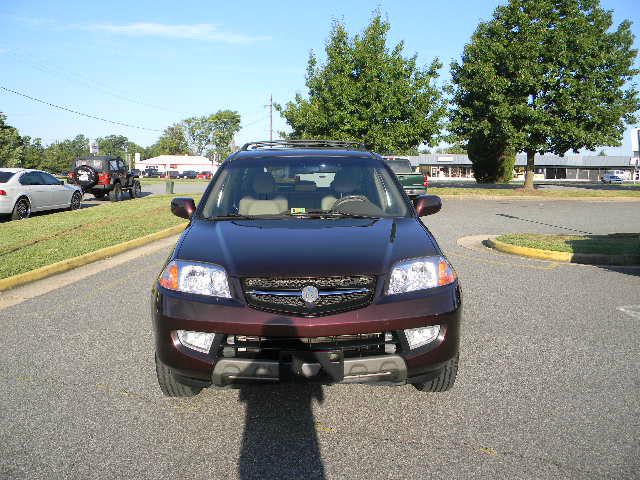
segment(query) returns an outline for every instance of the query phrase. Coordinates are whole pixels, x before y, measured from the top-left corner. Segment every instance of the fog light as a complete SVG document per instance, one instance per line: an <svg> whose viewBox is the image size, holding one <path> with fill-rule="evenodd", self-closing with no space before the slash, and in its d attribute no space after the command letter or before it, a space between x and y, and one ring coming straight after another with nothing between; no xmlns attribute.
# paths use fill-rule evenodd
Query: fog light
<svg viewBox="0 0 640 480"><path fill-rule="evenodd" d="M415 349L425 345L435 340L438 336L440 332L440 325L431 325L433 326L422 327L404 330L410 349Z"/></svg>
<svg viewBox="0 0 640 480"><path fill-rule="evenodd" d="M186 347L204 353L208 353L215 337L215 333L198 332L192 331L178 330L177 335L179 342Z"/></svg>

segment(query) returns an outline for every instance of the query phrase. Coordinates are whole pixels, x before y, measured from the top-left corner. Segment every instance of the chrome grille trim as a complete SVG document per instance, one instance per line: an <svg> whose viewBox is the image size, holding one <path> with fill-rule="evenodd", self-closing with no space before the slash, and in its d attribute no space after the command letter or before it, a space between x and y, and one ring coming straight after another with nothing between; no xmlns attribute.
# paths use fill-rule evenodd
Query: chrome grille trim
<svg viewBox="0 0 640 480"><path fill-rule="evenodd" d="M370 304L373 299L376 288L376 277L367 275L347 275L349 276L325 277L248 277L240 279L246 301L250 307L275 313L307 317L313 317L336 314L365 307ZM318 298L313 302L306 302L302 294L303 289L309 286L315 287L318 291Z"/></svg>
<svg viewBox="0 0 640 480"><path fill-rule="evenodd" d="M254 290L250 290L245 293L258 296L276 296L299 297L303 296L301 291L272 291ZM344 295L364 293L368 293L371 291L368 289L347 289L343 290L321 291L317 292L319 296L329 296Z"/></svg>

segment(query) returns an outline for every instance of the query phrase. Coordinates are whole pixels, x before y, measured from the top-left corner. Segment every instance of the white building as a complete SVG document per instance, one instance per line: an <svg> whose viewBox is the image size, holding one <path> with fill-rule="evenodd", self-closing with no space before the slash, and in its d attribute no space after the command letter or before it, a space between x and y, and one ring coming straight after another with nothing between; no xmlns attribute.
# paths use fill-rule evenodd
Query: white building
<svg viewBox="0 0 640 480"><path fill-rule="evenodd" d="M148 168L156 168L159 172L164 173L170 170L181 172L192 170L198 172L210 172L215 173L218 167L217 163L213 162L206 157L202 156L178 155L161 155L159 156L135 162L135 169L144 170Z"/></svg>

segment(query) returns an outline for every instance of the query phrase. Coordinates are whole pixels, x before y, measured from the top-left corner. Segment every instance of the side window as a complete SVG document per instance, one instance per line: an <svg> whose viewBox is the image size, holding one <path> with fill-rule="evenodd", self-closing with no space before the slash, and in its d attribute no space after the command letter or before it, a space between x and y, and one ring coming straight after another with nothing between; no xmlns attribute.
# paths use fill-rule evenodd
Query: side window
<svg viewBox="0 0 640 480"><path fill-rule="evenodd" d="M115 171L119 170L117 160L113 159L115 160L109 160L109 164L110 170Z"/></svg>
<svg viewBox="0 0 640 480"><path fill-rule="evenodd" d="M43 172L39 172L40 177L44 180L44 184L47 185L59 185L59 181L53 176L47 173Z"/></svg>
<svg viewBox="0 0 640 480"><path fill-rule="evenodd" d="M118 160L118 170L123 171L127 170L126 169L124 162L122 160Z"/></svg>
<svg viewBox="0 0 640 480"><path fill-rule="evenodd" d="M31 172L24 174L20 179L20 184L27 186L40 185L44 183L40 176L37 172Z"/></svg>

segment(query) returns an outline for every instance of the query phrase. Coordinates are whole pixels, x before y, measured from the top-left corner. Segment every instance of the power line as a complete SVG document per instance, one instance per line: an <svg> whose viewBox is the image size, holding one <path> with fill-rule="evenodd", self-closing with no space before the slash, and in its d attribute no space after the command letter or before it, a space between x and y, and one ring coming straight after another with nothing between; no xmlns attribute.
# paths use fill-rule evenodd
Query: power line
<svg viewBox="0 0 640 480"><path fill-rule="evenodd" d="M148 128L106 119L77 111L42 100L8 88L0 85L0 89L45 105L61 110L89 118L101 121L108 123L147 131L160 132L163 130Z"/></svg>
<svg viewBox="0 0 640 480"><path fill-rule="evenodd" d="M4 52L17 61L25 63L43 72L56 74L73 80L83 85L88 88L97 89L105 94L113 97L122 100L139 105L171 113L177 113L181 115L189 115L189 113L169 109L120 94L106 84L85 78L78 74L70 71L65 71L53 65L45 65L37 63L34 59L16 51L8 50Z"/></svg>
<svg viewBox="0 0 640 480"><path fill-rule="evenodd" d="M267 115L262 117L261 117L251 122L241 125L241 128L245 128L249 126L251 126L268 118L270 117Z"/></svg>

